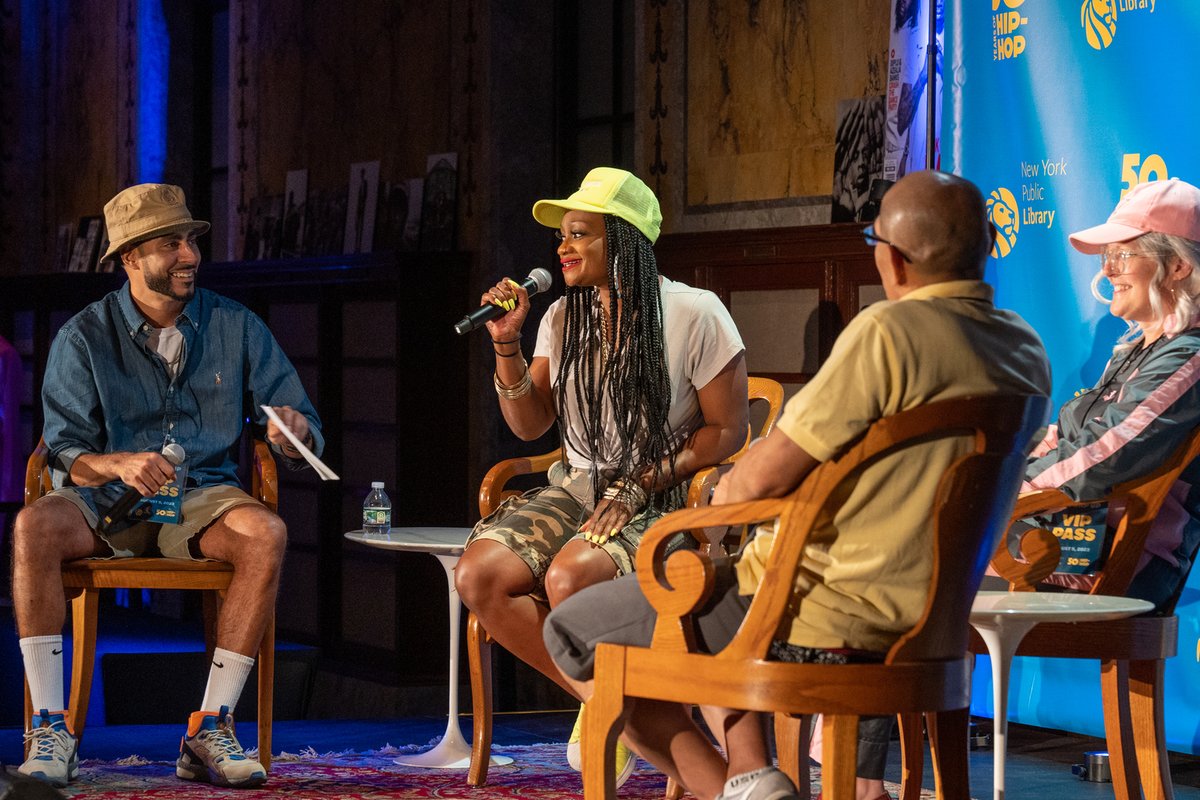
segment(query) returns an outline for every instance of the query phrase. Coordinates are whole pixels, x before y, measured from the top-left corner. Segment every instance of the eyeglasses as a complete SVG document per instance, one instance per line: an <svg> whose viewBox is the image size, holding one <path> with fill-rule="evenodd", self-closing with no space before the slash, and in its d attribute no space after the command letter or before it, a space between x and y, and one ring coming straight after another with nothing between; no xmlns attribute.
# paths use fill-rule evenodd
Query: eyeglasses
<svg viewBox="0 0 1200 800"><path fill-rule="evenodd" d="M912 259L898 246L892 242L884 238L877 235L872 224L863 229L862 234L867 244L871 246L881 243L893 248L903 257L905 261L912 263Z"/></svg>
<svg viewBox="0 0 1200 800"><path fill-rule="evenodd" d="M1120 275L1129 271L1131 258L1146 257L1150 254L1125 250L1121 250L1114 252L1105 251L1101 255L1101 259L1102 269L1112 275Z"/></svg>

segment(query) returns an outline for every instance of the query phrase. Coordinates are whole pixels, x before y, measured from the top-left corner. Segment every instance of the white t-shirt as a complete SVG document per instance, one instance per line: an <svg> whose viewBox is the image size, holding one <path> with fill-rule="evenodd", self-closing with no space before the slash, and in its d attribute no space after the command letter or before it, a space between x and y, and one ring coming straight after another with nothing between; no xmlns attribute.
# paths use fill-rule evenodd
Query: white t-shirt
<svg viewBox="0 0 1200 800"><path fill-rule="evenodd" d="M671 391L671 402L668 423L676 449L704 423L697 392L711 381L745 347L730 314L714 293L664 278L660 282L666 355ZM534 357L548 357L552 389L557 404L557 381L567 299L561 298L550 306L540 323ZM618 445L612 411L606 401L603 416L607 436L597 460L599 467L614 466L620 461L616 456ZM567 456L571 466L585 470L591 467L590 454L576 450L573 442L566 442ZM568 392L569 418L579 441L583 439L581 422L582 416L572 392Z"/></svg>
<svg viewBox="0 0 1200 800"><path fill-rule="evenodd" d="M158 354L166 366L169 375L172 380L176 377L181 361L183 346L183 338L181 333L174 325L163 328L153 328L150 332L147 339L147 345Z"/></svg>

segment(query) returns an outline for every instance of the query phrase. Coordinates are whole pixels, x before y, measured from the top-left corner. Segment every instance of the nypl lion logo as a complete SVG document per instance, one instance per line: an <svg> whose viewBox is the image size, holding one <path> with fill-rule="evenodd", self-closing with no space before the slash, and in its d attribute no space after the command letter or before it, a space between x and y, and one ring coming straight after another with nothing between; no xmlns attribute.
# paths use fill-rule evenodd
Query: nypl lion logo
<svg viewBox="0 0 1200 800"><path fill-rule="evenodd" d="M1020 225L1020 215L1015 197L1007 188L999 187L991 192L986 202L987 217L997 231L996 238L991 253L993 257L1002 258L1008 255L1015 245Z"/></svg>
<svg viewBox="0 0 1200 800"><path fill-rule="evenodd" d="M1087 42L1093 49L1100 50L1106 48L1112 43L1116 30L1117 9L1113 0L1084 0L1081 9L1081 24L1085 31Z"/></svg>

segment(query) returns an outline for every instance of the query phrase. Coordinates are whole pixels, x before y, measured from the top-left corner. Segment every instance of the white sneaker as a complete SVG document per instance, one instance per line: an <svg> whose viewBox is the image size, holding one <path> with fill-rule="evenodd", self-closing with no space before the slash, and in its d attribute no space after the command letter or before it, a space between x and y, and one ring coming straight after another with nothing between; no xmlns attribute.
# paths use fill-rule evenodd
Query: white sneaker
<svg viewBox="0 0 1200 800"><path fill-rule="evenodd" d="M766 767L761 769L735 776L728 780L717 800L790 800L790 798L798 798L798 791L789 777L775 767Z"/></svg>
<svg viewBox="0 0 1200 800"><path fill-rule="evenodd" d="M78 777L78 743L67 726L63 712L49 713L44 709L32 716L32 728L25 733L25 741L29 743L30 757L17 769L20 773L43 781L55 787L64 787L72 780Z"/></svg>
<svg viewBox="0 0 1200 800"><path fill-rule="evenodd" d="M177 761L176 774L179 778L238 788L258 786L266 781L266 772L262 764L246 756L234 733L234 723L228 707L223 706L218 713L198 711L190 715L187 735L182 738L180 755Z"/></svg>

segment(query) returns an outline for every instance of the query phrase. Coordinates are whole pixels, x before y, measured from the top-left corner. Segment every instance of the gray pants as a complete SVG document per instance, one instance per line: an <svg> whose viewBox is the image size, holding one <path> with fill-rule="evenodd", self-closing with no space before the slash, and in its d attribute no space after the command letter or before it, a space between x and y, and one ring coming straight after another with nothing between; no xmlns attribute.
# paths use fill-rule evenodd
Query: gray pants
<svg viewBox="0 0 1200 800"><path fill-rule="evenodd" d="M550 613L543 628L544 641L549 653L562 671L576 680L586 681L594 678L595 647L602 642L631 646L649 647L657 615L641 591L635 575L627 575L615 580L590 586L567 599ZM732 640L747 612L751 597L740 595L733 567L726 561L717 565L714 589L707 602L695 615L698 650L709 653L719 652ZM857 773L862 778L882 779L894 717L864 717L860 719Z"/></svg>

